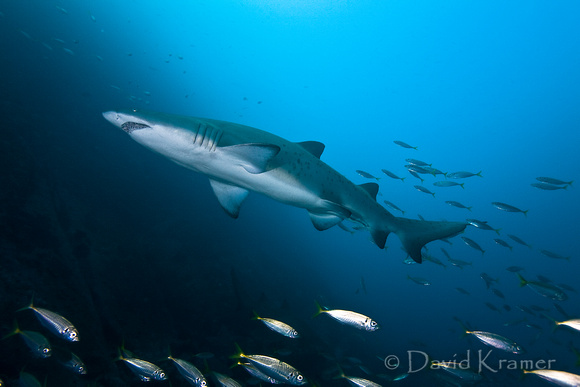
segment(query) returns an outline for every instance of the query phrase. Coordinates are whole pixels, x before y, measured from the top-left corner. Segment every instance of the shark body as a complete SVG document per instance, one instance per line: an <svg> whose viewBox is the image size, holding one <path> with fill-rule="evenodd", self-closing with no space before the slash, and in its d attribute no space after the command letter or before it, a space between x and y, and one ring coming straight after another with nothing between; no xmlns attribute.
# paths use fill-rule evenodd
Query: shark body
<svg viewBox="0 0 580 387"><path fill-rule="evenodd" d="M378 185L374 183L356 185L319 159L325 146L315 141L294 143L268 132L243 125L222 121L137 110L106 111L103 116L111 123L127 132L132 139L146 147L193 171L207 175L220 204L230 216L237 218L242 204L250 191L257 192L283 203L307 210L314 226L319 230L325 230L347 219L358 223L367 228L377 246L384 248L388 234L393 231L401 240L405 249L415 261L421 262L421 249L427 243L434 240L453 236L463 231L467 224L463 222L445 222L423 221L395 217L377 202Z"/></svg>

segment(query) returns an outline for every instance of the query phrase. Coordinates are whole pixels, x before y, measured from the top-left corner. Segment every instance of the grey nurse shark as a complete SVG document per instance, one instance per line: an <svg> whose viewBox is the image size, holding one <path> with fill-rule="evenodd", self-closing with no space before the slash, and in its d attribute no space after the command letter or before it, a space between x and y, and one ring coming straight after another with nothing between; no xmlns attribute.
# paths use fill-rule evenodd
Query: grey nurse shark
<svg viewBox="0 0 580 387"><path fill-rule="evenodd" d="M395 217L377 202L378 185L374 183L356 185L319 159L325 147L322 143L311 141L294 143L262 130L230 122L138 110L106 111L103 115L109 122L125 131L134 140L144 146L191 170L207 175L214 192L223 209L232 217L237 218L242 204L250 191L257 192L283 203L307 210L314 226L319 230L325 230L347 219L360 224L368 229L376 245L383 249L390 231L396 233L409 255L417 262L421 262L421 249L425 244L434 240L453 236L463 231L467 222L424 221Z"/></svg>

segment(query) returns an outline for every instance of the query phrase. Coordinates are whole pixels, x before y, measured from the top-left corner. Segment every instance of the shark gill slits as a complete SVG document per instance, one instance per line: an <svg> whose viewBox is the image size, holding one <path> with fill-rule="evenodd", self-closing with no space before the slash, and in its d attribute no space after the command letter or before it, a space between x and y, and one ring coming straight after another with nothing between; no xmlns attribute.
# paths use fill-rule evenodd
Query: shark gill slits
<svg viewBox="0 0 580 387"><path fill-rule="evenodd" d="M149 128L149 126L145 124L133 122L126 122L121 125L121 129L127 133L132 133L133 131L145 128Z"/></svg>

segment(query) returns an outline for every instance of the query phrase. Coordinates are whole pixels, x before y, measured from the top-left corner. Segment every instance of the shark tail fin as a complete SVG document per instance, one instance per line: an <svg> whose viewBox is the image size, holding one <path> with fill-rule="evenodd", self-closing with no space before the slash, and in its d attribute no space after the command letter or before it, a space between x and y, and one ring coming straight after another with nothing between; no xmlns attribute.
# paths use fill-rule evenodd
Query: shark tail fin
<svg viewBox="0 0 580 387"><path fill-rule="evenodd" d="M405 249L412 259L419 263L422 262L421 250L425 244L438 239L447 238L454 236L464 231L468 223L460 222L434 221L425 221L402 218L395 218L394 226L391 230L397 234Z"/></svg>

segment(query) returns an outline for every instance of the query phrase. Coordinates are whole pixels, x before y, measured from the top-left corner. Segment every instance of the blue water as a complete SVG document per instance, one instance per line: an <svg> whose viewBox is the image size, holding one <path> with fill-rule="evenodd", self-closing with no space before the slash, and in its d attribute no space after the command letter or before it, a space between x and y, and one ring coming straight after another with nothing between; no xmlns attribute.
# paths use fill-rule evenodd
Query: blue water
<svg viewBox="0 0 580 387"><path fill-rule="evenodd" d="M364 377L387 386L387 379L414 369L406 379L392 383L403 386L466 385L442 370L413 372L422 364L408 364L408 354L418 350L437 360L463 360L469 353L476 369L478 351L492 351L489 361L479 385L550 385L536 376L498 367L500 360L555 360L551 368L580 374L572 348L580 349L580 332L554 325L537 311L531 316L515 306L538 307L560 321L567 319L553 306L558 303L572 319L580 316L578 293L566 290L567 301L554 301L536 294L505 268L517 264L528 281L542 274L555 283L577 287L579 203L576 182L565 190L545 191L530 186L538 175L580 181L577 149L580 142L580 40L577 2L491 2L281 1L68 1L8 0L1 3L0 110L2 116L0 214L0 334L10 334L15 317L22 329L43 332L56 351L50 359L37 359L17 336L0 341L0 378L14 386L22 368L50 386L109 386L142 384L116 356L122 343L138 357L157 363L167 371L173 386L187 385L166 358L169 352L206 370L196 353L212 352L207 367L247 382L250 376L230 358L237 342L246 353L275 356L296 367L319 386L346 386L348 381L336 379L338 363L347 375ZM231 219L221 210L205 177L190 172L145 149L103 119L100 112L117 108L137 108L230 121L263 129L292 141L316 140L327 145L322 160L357 184L371 182L355 172L362 169L380 178L378 201L389 200L405 211L404 217L459 221L469 217L488 221L501 235L468 227L464 235L476 241L486 252L482 255L457 237L428 244L428 253L442 260L446 268L428 262L406 266L398 237L390 235L386 251L376 248L365 230L351 235L336 227L320 233L313 228L306 212L255 194L245 202L238 220ZM482 171L482 176L464 179L465 188L432 186L444 177L423 176L434 197L412 188L421 182L405 171L406 158L421 159L444 171ZM65 342L44 329L29 311L15 311L28 304L34 293L34 304L65 315L80 330L80 343ZM315 300L330 308L347 309L369 315L382 326L378 332L362 332L315 313ZM461 338L462 328L456 319L476 329L504 335L528 350L518 356L486 346L474 338ZM292 341L251 320L252 311L293 325L303 336ZM74 375L58 361L68 359L70 350L83 359L89 371L85 376ZM484 272L499 280L494 286L506 296L504 301L488 290L479 275ZM490 202L505 202L528 211L527 215L498 211ZM454 258L473 262L462 270L447 263L442 247ZM399 356L400 366L390 371L378 357ZM539 253L544 248L572 259L558 260ZM473 207L472 212L445 204L451 199ZM405 178L404 182L391 179L380 171L385 168ZM406 275L428 279L431 286L416 285ZM516 235L533 246L520 246L506 235ZM493 242L498 237L513 245L512 251ZM417 146L417 150L398 147L395 139ZM357 357L371 374L367 374L350 357ZM515 326L503 324L524 319Z"/></svg>

